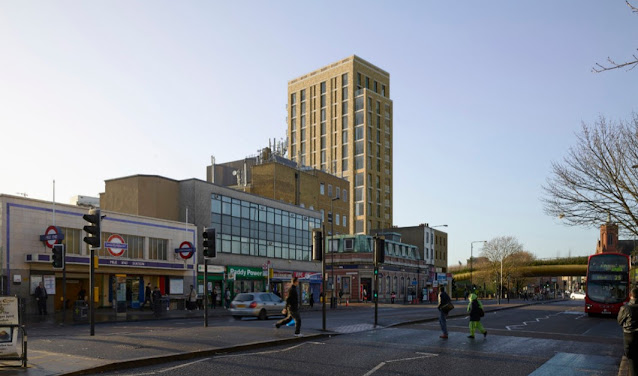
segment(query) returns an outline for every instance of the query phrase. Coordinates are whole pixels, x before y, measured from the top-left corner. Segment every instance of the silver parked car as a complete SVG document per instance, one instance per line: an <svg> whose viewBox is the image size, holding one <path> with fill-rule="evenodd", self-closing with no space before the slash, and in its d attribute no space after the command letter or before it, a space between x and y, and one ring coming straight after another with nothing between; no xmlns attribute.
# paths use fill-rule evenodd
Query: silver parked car
<svg viewBox="0 0 638 376"><path fill-rule="evenodd" d="M282 311L285 307L285 301L275 294L266 292L255 292L253 293L240 293L234 298L230 305L230 310L232 317L238 320L244 317L257 317L261 320L265 320L270 316L282 316Z"/></svg>

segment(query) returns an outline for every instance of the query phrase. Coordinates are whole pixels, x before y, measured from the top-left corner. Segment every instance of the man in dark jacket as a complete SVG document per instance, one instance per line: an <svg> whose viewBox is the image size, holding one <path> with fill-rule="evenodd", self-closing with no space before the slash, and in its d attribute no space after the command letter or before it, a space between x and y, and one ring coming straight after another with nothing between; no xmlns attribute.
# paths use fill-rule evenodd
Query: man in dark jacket
<svg viewBox="0 0 638 376"><path fill-rule="evenodd" d="M47 315L47 302L48 294L42 282L40 282L38 286L35 290L35 295L37 302L39 315Z"/></svg>
<svg viewBox="0 0 638 376"><path fill-rule="evenodd" d="M448 333L446 321L449 311L443 307L452 302L449 296L445 291L444 287L440 285L439 289L440 289L439 293L438 298L439 321L443 334L439 337L443 339L448 339Z"/></svg>
<svg viewBox="0 0 638 376"><path fill-rule="evenodd" d="M286 304L287 316L283 319L277 322L274 326L278 329L280 326L285 325L294 319L295 321L295 336L301 336L300 330L301 326L301 320L299 312L298 295L297 289L298 283L298 278L293 276L292 281L292 285L288 291L288 295L286 299Z"/></svg>
<svg viewBox="0 0 638 376"><path fill-rule="evenodd" d="M638 375L638 347L638 304L637 300L638 296L638 288L632 288L630 295L630 299L629 303L621 307L617 317L618 324L622 325L624 342L624 355L629 359L629 375Z"/></svg>
<svg viewBox="0 0 638 376"><path fill-rule="evenodd" d="M145 288L144 298L144 302L142 304L140 308L140 310L143 310L146 305L147 301L148 302L152 310L152 293L150 281Z"/></svg>

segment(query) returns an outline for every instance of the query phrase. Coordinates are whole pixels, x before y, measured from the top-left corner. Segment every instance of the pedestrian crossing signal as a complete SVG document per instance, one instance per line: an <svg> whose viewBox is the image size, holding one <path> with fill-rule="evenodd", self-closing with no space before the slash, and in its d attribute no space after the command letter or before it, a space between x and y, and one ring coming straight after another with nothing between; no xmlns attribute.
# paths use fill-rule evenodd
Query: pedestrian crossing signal
<svg viewBox="0 0 638 376"><path fill-rule="evenodd" d="M52 265L54 269L64 269L65 263L65 246L62 244L54 244L52 250Z"/></svg>
<svg viewBox="0 0 638 376"><path fill-rule="evenodd" d="M83 227L84 231L87 232L88 236L84 237L83 241L91 247L89 248L98 249L101 247L101 213L100 209L90 209L88 214L83 215L83 219L89 223L89 225Z"/></svg>
<svg viewBox="0 0 638 376"><path fill-rule="evenodd" d="M375 236L374 239L374 254L375 260L377 264L382 263L384 263L385 257L385 237L381 236Z"/></svg>
<svg viewBox="0 0 638 376"><path fill-rule="evenodd" d="M216 232L215 228L206 228L202 235L204 239L203 242L203 251L204 257L212 257L210 258L216 257Z"/></svg>
<svg viewBox="0 0 638 376"><path fill-rule="evenodd" d="M324 247L323 238L323 234L321 230L315 229L312 232L312 260L317 261L322 261L323 257L323 251Z"/></svg>

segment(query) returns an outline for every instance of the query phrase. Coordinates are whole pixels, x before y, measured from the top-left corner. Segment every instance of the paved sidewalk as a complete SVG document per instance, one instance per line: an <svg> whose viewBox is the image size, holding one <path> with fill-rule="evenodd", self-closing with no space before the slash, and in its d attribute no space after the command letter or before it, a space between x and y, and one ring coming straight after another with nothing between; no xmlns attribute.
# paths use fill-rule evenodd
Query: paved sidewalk
<svg viewBox="0 0 638 376"><path fill-rule="evenodd" d="M3 375L22 375L33 376L56 375L78 375L139 366L252 349L353 332L374 329L372 323L351 325L327 332L321 331L321 324L309 325L308 321L304 322L304 337L296 338L292 336L293 331L286 328L275 330L269 325L265 327L250 325L246 322L234 321L226 309L209 309L209 327L203 327L204 310L186 311L165 311L159 320L192 318L201 321L202 326L169 326L154 326L153 312L130 311L126 316L116 316L111 309L96 310L95 336L90 336L88 323L75 323L71 320L63 321L60 313L42 320L35 319L27 324L28 344L28 365L26 369L5 367L12 362L0 362L0 370ZM378 321L381 328L417 322L433 321L439 319L436 304L425 303L412 305L388 304L379 304L380 308L390 307L416 311L418 320L397 321L387 315ZM500 306L493 300L482 301L487 312L543 302L513 301L509 305L504 300ZM338 306L337 311L358 310L370 310L375 304L352 303L348 307ZM449 316L454 317L465 316L465 301L454 302L457 307ZM109 326L100 323L116 323L117 330L109 331ZM321 312L321 305L315 305L313 311ZM332 310L327 308L328 318Z"/></svg>

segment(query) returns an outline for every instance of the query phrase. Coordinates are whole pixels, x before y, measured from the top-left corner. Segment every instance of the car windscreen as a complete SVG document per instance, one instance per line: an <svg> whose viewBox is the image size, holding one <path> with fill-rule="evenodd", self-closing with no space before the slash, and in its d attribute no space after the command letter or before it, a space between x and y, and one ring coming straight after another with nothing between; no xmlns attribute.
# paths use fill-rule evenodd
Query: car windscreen
<svg viewBox="0 0 638 376"><path fill-rule="evenodd" d="M252 301L254 300L254 296L253 294L241 293L236 296L234 300L237 301L245 302L248 301Z"/></svg>

